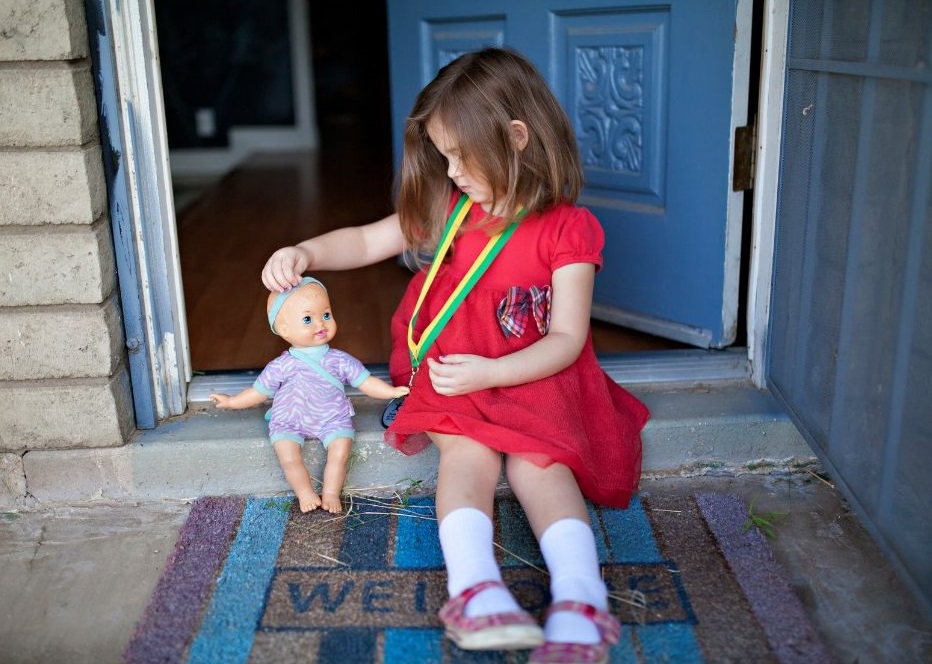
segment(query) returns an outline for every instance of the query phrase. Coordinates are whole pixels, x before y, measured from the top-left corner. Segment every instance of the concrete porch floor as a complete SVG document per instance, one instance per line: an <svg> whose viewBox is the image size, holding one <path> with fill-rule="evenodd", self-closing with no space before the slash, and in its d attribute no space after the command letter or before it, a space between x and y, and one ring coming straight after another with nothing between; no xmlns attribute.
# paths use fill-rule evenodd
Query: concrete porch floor
<svg viewBox="0 0 932 664"><path fill-rule="evenodd" d="M195 398L188 413L151 431L141 432L124 447L103 449L30 451L22 457L27 495L0 516L0 664L27 662L118 662L149 599L194 498L207 495L273 495L287 493L287 486L267 441L262 409L221 413ZM820 473L814 454L773 398L741 381L689 387L649 387L653 375L630 389L651 408L652 418L645 429L641 494L717 491L739 494L759 514L785 512L771 546L820 633L838 662L932 663L932 623L836 489ZM358 494L384 494L414 486L429 492L434 488L436 460L431 448L411 458L396 453L381 442L381 404L355 394L357 440L346 488ZM313 475L319 478L324 459L320 445L307 444L304 457ZM754 661L749 654L735 653L735 661Z"/></svg>

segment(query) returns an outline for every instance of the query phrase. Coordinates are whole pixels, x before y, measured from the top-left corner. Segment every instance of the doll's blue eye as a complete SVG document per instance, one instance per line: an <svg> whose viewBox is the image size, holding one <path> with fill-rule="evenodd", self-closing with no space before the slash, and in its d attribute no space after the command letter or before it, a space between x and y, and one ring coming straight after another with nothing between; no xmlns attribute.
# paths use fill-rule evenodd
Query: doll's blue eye
<svg viewBox="0 0 932 664"><path fill-rule="evenodd" d="M323 315L323 319L325 322L331 320L332 316L332 314L328 312Z"/></svg>
<svg viewBox="0 0 932 664"><path fill-rule="evenodd" d="M309 316L303 316L302 321L305 325L307 325L311 323L313 319Z"/></svg>

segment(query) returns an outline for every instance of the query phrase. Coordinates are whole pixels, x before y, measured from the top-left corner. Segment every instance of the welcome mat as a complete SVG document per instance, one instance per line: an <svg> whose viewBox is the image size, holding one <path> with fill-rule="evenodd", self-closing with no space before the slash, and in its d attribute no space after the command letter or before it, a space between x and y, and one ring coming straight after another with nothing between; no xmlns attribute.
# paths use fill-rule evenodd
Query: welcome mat
<svg viewBox="0 0 932 664"><path fill-rule="evenodd" d="M404 499L352 498L343 516L318 511L302 514L290 498L213 497L196 500L145 612L124 654L124 662L260 663L317 662L322 664L524 662L528 652L463 652L446 639L436 613L447 597L433 498L421 496ZM610 662L830 662L830 658L759 530L746 528L749 511L742 499L724 493L635 498L627 510L589 506L604 576L611 593L611 610L623 625L621 641L611 651ZM540 618L549 604L548 581L539 548L516 500L502 497L496 501L496 544L505 580L523 606Z"/></svg>

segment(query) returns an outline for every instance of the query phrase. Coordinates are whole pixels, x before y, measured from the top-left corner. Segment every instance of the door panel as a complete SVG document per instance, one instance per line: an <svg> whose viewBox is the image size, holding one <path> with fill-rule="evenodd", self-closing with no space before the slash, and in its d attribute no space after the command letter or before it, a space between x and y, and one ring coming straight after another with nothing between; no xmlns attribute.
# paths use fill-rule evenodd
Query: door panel
<svg viewBox="0 0 932 664"><path fill-rule="evenodd" d="M580 201L598 216L606 232L605 266L596 279L593 316L703 347L726 347L735 337L740 238L740 196L729 191L732 126L745 118L733 110L733 82L748 73L735 73L736 34L746 41L750 36L735 28L739 4L732 0L699 3L681 0L661 4L612 0L565 0L540 2L391 0L389 10L394 146L399 162L403 122L417 94L439 68L463 52L484 46L508 44L532 59L547 79L575 126L587 183Z"/></svg>

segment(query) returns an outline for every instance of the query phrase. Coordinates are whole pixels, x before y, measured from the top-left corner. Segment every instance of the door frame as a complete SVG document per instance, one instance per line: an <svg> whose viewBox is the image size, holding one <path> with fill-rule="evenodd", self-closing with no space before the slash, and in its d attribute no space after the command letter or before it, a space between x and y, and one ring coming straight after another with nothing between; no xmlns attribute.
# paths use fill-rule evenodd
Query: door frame
<svg viewBox="0 0 932 664"><path fill-rule="evenodd" d="M154 265L159 284L167 284L168 306L155 306L150 297L141 300L142 320L152 333L164 327L174 331L173 344L143 350L164 354L168 365L178 370L154 372L144 382L134 375L134 389L148 389L171 396L156 403L156 418L160 420L183 412L191 373L181 275L175 238L175 223L168 165L168 145L157 53L153 0L98 0L105 6L106 18L113 27L111 50L122 57L112 70L112 86L123 95L117 111L121 127L133 126L135 142L126 149L137 149L145 159L140 162L127 153L123 157L134 164L135 182L113 184L126 187L131 201L139 201L145 192L158 193L154 205L132 208L138 222L161 229L161 236L170 240L156 247L143 239L128 248L136 265ZM769 323L779 164L789 6L780 0L764 0L758 123L754 173L755 177L747 309L747 357L738 371L760 389L765 389L766 345ZM691 355L684 376L694 382L721 377L722 361L699 362ZM684 373L663 367L652 376L676 375L681 381ZM627 371L623 363L614 363L610 372L616 379ZM141 122L135 108L145 108L148 121ZM669 362L676 366L682 355L671 354ZM137 291L151 290L138 283ZM289 0L290 5L301 4L301 0ZM652 361L665 364L661 358Z"/></svg>
<svg viewBox="0 0 932 664"><path fill-rule="evenodd" d="M763 14L760 80L754 164L754 189L747 303L747 348L750 379L757 388L766 390L767 340L769 334L773 272L774 243L776 234L777 202L783 123L787 49L789 26L789 3L779 0L765 0Z"/></svg>
<svg viewBox="0 0 932 664"><path fill-rule="evenodd" d="M108 190L108 209L112 228L127 352L137 428L152 428L161 420L183 413L187 407L186 390L191 377L191 368L169 164L160 71L152 0L90 0L87 4L90 46L95 50L100 70L98 83L100 130Z"/></svg>

